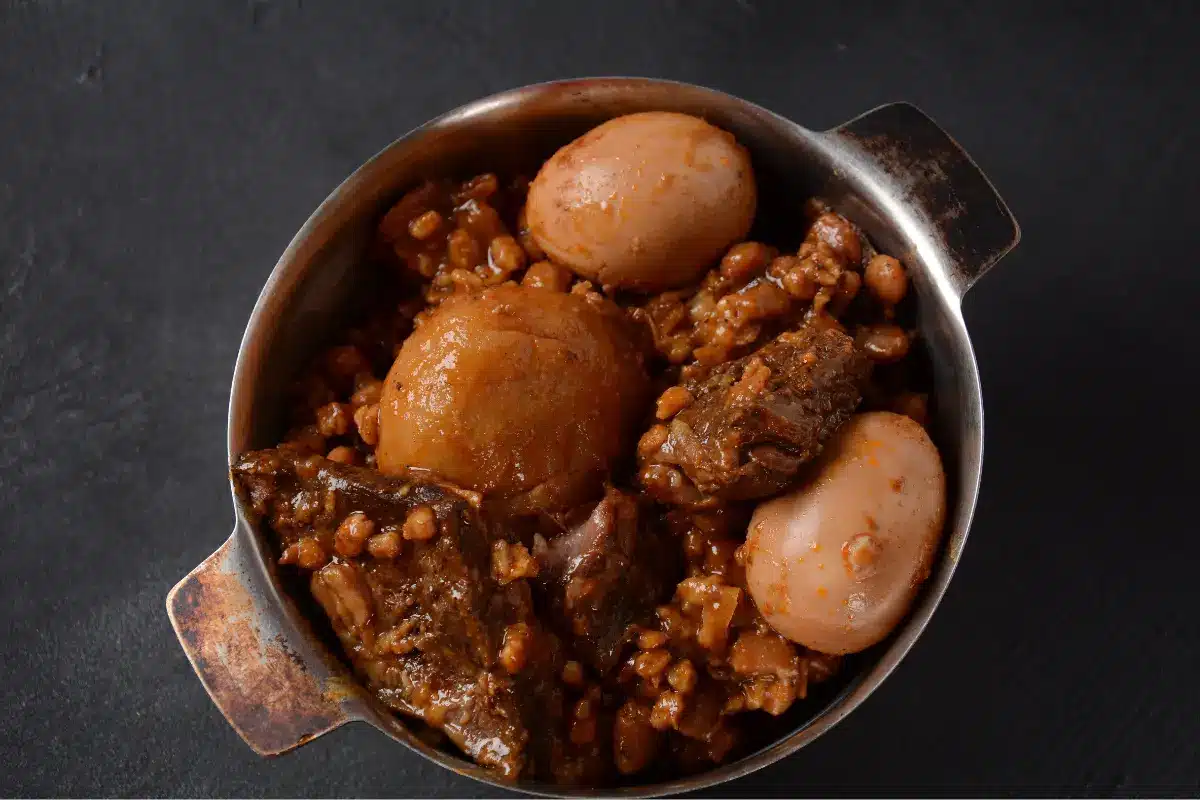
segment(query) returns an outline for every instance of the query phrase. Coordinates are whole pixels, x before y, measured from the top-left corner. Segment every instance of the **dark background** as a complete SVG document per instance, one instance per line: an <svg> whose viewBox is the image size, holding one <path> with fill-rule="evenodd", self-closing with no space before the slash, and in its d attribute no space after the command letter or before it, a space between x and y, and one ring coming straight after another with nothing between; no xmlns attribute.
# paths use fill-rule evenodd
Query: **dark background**
<svg viewBox="0 0 1200 800"><path fill-rule="evenodd" d="M425 763L366 726L350 726L276 761L256 758L218 715L177 646L162 605L168 588L219 545L232 526L224 447L227 392L241 331L270 268L307 215L354 167L414 125L475 97L536 80L594 74L645 74L702 83L740 95L819 130L892 99L914 101L957 137L993 180L1024 228L1024 242L965 300L986 392L987 456L982 496L967 554L938 614L911 655L871 701L808 749L721 792L756 795L933 793L1194 794L1200 790L1200 554L1194 515L1183 513L1196 493L1197 290L1197 134L1193 4L766 3L758 2L341 3L298 0L0 2L0 499L1 503L0 794L143 795L476 795L490 790Z"/></svg>

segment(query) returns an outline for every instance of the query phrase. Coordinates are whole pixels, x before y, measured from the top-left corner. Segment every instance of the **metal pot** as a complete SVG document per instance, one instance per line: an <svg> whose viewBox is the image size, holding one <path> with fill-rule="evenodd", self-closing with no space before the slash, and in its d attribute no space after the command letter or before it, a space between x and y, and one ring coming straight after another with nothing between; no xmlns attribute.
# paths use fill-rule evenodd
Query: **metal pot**
<svg viewBox="0 0 1200 800"><path fill-rule="evenodd" d="M232 385L228 429L228 457L276 442L283 403L279 391L339 319L350 298L375 221L395 198L419 179L538 163L558 146L607 118L643 110L673 110L701 116L734 133L752 154L766 209L819 194L864 229L881 250L899 256L908 267L919 299L919 324L933 362L937 403L932 429L943 456L951 489L946 541L932 576L899 631L863 656L839 693L823 706L794 711L794 727L778 740L734 762L673 782L606 790L605 794L660 795L712 786L750 773L804 747L849 714L881 684L917 639L943 596L965 544L980 483L983 435L982 399L978 370L959 306L964 293L1019 240L1019 228L1002 200L965 152L918 108L901 103L880 107L827 132L813 132L741 99L701 87L650 79L604 78L538 84L487 97L453 111L400 138L356 171L323 202L293 239L269 277L244 333ZM170 591L167 610L184 650L216 705L251 748L263 755L278 755L351 721L363 721L446 768L494 785L515 788L459 756L432 748L363 690L283 588L265 540L235 500L236 526L225 544ZM536 794L587 794L591 792L524 783L514 787Z"/></svg>

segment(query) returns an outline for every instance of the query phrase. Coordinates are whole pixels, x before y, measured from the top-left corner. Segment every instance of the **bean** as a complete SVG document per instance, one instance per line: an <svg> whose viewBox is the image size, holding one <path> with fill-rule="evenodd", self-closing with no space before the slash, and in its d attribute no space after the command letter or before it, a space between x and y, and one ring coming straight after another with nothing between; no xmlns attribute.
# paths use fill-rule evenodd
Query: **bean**
<svg viewBox="0 0 1200 800"><path fill-rule="evenodd" d="M908 353L910 346L909 338L906 332L898 326L890 324L881 324L860 329L858 336L858 344L871 360L877 363L892 363L902 360Z"/></svg>
<svg viewBox="0 0 1200 800"><path fill-rule="evenodd" d="M906 271L899 261L889 256L880 254L872 258L865 269L865 281L868 289L880 303L889 307L898 304L906 294L908 286Z"/></svg>

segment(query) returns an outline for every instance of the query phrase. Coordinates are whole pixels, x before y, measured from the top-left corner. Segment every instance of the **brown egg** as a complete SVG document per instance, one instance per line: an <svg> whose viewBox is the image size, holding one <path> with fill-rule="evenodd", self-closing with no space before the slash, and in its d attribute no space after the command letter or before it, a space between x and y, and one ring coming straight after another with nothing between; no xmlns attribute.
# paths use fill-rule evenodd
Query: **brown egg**
<svg viewBox="0 0 1200 800"><path fill-rule="evenodd" d="M386 379L380 407L380 439L376 455L380 470L395 473L406 467L424 468L464 487L509 500L515 510L563 507L598 488L613 459L630 448L648 399L649 386L641 355L625 316L612 302L506 284L475 296L448 299L406 340Z"/></svg>
<svg viewBox="0 0 1200 800"><path fill-rule="evenodd" d="M945 480L939 453L922 427L910 418L889 412L872 412L854 416L828 447L814 479L789 493L761 503L752 516L747 543L747 581L752 598L774 629L793 641L822 653L839 654L860 651L884 639L905 616L919 587L927 577L943 527L946 499Z"/></svg>
<svg viewBox="0 0 1200 800"><path fill-rule="evenodd" d="M695 282L716 262L728 247L746 236L754 218L757 190L749 156L730 134L696 117L668 112L644 112L611 119L561 149L543 165L528 191L527 218L533 237L551 259L600 284L644 291L659 291Z"/></svg>

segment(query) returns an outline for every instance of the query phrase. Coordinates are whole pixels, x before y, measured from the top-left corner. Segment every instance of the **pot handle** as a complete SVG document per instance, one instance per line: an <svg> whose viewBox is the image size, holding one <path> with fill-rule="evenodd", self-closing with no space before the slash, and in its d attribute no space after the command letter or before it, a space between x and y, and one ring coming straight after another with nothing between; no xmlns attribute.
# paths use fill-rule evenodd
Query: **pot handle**
<svg viewBox="0 0 1200 800"><path fill-rule="evenodd" d="M262 570L235 533L213 554L173 588L166 599L167 611L181 646L214 703L245 742L259 755L277 755L292 749L351 720L341 705L346 696L327 675L319 676L291 643L296 638L281 631Z"/></svg>
<svg viewBox="0 0 1200 800"><path fill-rule="evenodd" d="M854 145L896 182L907 202L920 208L939 234L952 262L953 278L960 296L1020 241L1019 225L994 187L961 146L924 113L911 104L900 102L876 108L828 132Z"/></svg>

